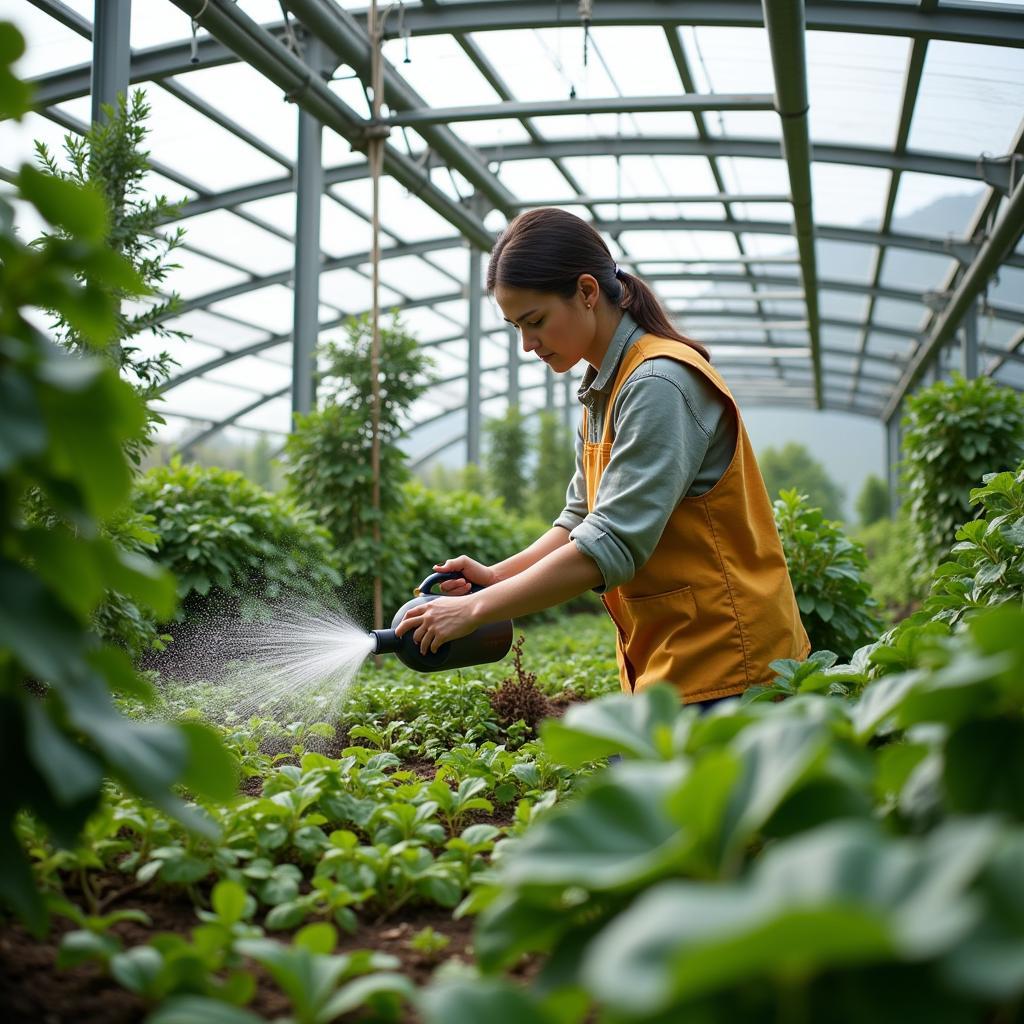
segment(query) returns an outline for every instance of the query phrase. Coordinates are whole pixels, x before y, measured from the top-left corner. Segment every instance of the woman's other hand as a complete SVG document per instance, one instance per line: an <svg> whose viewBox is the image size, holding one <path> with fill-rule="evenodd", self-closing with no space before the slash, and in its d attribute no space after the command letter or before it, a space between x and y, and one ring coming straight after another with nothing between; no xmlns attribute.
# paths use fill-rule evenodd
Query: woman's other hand
<svg viewBox="0 0 1024 1024"><path fill-rule="evenodd" d="M493 569L465 555L449 559L433 567L436 572L461 572L466 579L445 581L440 584L439 588L442 593L448 596L464 596L470 593L470 583L485 587L498 582L498 578Z"/></svg>

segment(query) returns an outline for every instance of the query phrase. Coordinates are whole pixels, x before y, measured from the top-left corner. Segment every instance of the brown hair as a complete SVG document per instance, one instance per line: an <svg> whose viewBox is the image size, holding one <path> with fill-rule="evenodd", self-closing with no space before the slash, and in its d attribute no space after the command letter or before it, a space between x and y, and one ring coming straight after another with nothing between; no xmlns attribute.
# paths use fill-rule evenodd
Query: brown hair
<svg viewBox="0 0 1024 1024"><path fill-rule="evenodd" d="M497 284L555 294L567 300L576 293L579 278L583 273L591 274L611 301L630 314L640 327L650 334L687 344L710 361L710 354L704 346L680 333L673 325L654 292L639 277L618 268L603 238L589 223L567 211L552 207L531 209L518 215L500 235L491 253L486 279L487 290L492 293Z"/></svg>

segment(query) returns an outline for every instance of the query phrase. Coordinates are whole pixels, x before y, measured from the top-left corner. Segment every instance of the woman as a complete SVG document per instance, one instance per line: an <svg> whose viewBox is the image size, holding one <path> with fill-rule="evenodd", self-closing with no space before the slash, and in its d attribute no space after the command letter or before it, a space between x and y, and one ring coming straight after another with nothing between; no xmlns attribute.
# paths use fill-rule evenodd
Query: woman
<svg viewBox="0 0 1024 1024"><path fill-rule="evenodd" d="M685 704L715 701L771 680L770 662L778 658L804 658L809 651L767 493L735 401L702 346L677 332L648 285L617 267L600 234L582 219L558 209L544 207L517 216L497 241L488 266L487 285L507 319L521 331L522 346L562 374L584 359L589 365L578 393L584 411L577 441L577 465L564 510L550 530L530 547L491 567L463 555L434 566L437 571L457 571L486 588L471 594L464 580L441 585L448 596L412 609L397 628L399 635L411 630L424 653L489 622L522 616L564 602L590 588L598 591L617 629L617 654L622 690L632 693L663 679L674 684Z"/></svg>

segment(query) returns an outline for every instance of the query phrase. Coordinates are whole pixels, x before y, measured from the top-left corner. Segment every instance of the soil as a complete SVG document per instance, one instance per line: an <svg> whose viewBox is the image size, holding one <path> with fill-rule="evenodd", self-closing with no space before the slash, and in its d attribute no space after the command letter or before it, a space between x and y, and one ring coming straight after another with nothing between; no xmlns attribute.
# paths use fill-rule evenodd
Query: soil
<svg viewBox="0 0 1024 1024"><path fill-rule="evenodd" d="M4 1024L139 1024L153 1008L109 978L98 964L85 964L69 969L57 969L56 958L62 936L76 926L63 919L54 919L49 935L41 942L30 936L20 924L10 923L0 929L0 1010ZM371 949L394 956L401 962L398 970L419 987L427 984L437 966L452 959L471 963L473 919L453 920L450 912L434 906L403 910L401 921L363 921L354 935L341 934L336 952ZM116 906L142 909L152 920L151 927L125 921L111 928L127 947L144 943L160 930L187 934L198 922L192 905L169 890L143 889ZM257 980L257 991L248 1008L266 1019L287 1015L290 1003L258 964L248 965ZM414 934L428 927L450 939L446 948L436 955L419 952L409 946ZM527 958L511 974L524 981L535 975L540 965L538 958ZM113 875L96 879L99 888L114 882L123 887L123 879ZM420 1018L409 1008L401 1018L402 1024L419 1024Z"/></svg>

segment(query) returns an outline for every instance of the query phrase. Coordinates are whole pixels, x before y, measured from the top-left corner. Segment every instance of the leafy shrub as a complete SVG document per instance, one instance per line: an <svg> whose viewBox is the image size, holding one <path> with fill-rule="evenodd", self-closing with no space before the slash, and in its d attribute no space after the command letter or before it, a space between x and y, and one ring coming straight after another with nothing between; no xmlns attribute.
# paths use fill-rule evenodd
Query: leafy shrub
<svg viewBox="0 0 1024 1024"><path fill-rule="evenodd" d="M398 443L405 433L403 425L411 406L429 386L429 357L395 317L390 327L381 329L380 393L380 544L374 541L372 451L372 388L370 352L372 333L368 316L348 320L343 339L325 346L318 355L324 369L320 391L322 408L306 416L297 417L294 431L287 438L288 481L291 492L312 509L333 538L342 570L350 582L350 613L372 624L372 581L376 575L387 588L412 586L402 572L401 538L394 525L403 501L401 488L408 475L405 456ZM385 617L390 599L384 598Z"/></svg>
<svg viewBox="0 0 1024 1024"><path fill-rule="evenodd" d="M823 649L847 655L876 635L881 625L877 617L877 604L871 596L868 584L863 577L867 565L863 549L847 537L836 522L826 519L821 510L809 506L806 497L794 490L782 492L774 504L774 513L804 625L814 649Z"/></svg>
<svg viewBox="0 0 1024 1024"><path fill-rule="evenodd" d="M55 310L90 348L103 352L116 331L116 295L141 294L144 285L128 263L105 244L111 224L101 195L23 165L15 178L16 198L30 204L55 230L32 247L22 243L14 229L15 207L0 196L0 598L0 900L41 931L46 912L13 826L25 809L63 845L71 845L100 800L105 776L114 776L128 789L205 828L169 788L181 779L193 790L227 798L234 789L233 764L210 731L194 722L178 726L128 720L117 711L111 696L117 691L145 699L153 695L122 652L102 645L90 622L106 591L115 590L165 616L172 613L174 582L143 556L119 549L100 531L100 523L116 514L130 494L131 468L124 451L145 436L145 404L107 361L88 355L71 356L32 327L33 310ZM30 94L8 69L24 52L24 39L10 24L0 22L0 117L23 117ZM37 490L63 520L48 529L25 519L27 497Z"/></svg>
<svg viewBox="0 0 1024 1024"><path fill-rule="evenodd" d="M511 513L522 514L526 512L528 492L526 466L529 444L524 418L517 407L510 406L504 417L487 420L486 429L488 444L486 463L488 480L491 493L501 499L505 508Z"/></svg>
<svg viewBox="0 0 1024 1024"><path fill-rule="evenodd" d="M917 584L908 569L913 559L914 545L913 525L903 510L897 519L881 518L862 528L854 536L855 541L863 547L867 562L864 574L873 596L890 619L904 617L921 599L925 589Z"/></svg>
<svg viewBox="0 0 1024 1024"><path fill-rule="evenodd" d="M566 492L575 470L575 453L573 435L554 411L544 411L539 414L536 441L537 459L535 477L532 483L534 494L534 511L539 518L550 523L560 514L565 505Z"/></svg>
<svg viewBox="0 0 1024 1024"><path fill-rule="evenodd" d="M941 381L909 397L903 424L903 478L916 536L915 571L926 581L954 541L958 526L970 517L969 489L988 472L999 472L1017 464L1024 452L1024 398L1016 390L998 385L987 376L969 380L956 373L950 382Z"/></svg>
<svg viewBox="0 0 1024 1024"><path fill-rule="evenodd" d="M769 494L774 499L783 490L795 490L808 496L812 504L822 509L826 519L841 519L844 497L843 489L828 474L826 469L802 443L792 441L779 448L767 447L758 453L758 463Z"/></svg>
<svg viewBox="0 0 1024 1024"><path fill-rule="evenodd" d="M137 480L135 507L142 513L153 517L159 537L156 560L177 574L181 604L176 619L200 623L219 614L238 614L247 621L264 616L270 603L289 598L331 602L340 580L336 558L327 532L317 525L313 514L296 506L288 496L266 492L235 471L183 463L176 457L169 465L150 469Z"/></svg>
<svg viewBox="0 0 1024 1024"><path fill-rule="evenodd" d="M890 498L888 484L875 474L871 474L866 479L856 502L856 510L861 526L867 527L882 519L888 517Z"/></svg>
<svg viewBox="0 0 1024 1024"><path fill-rule="evenodd" d="M929 667L873 682L856 702L809 692L781 703L725 704L707 717L681 706L669 687L598 700L541 727L546 755L570 767L594 764L616 753L626 761L598 774L577 798L556 806L497 856L495 875L465 906L479 913L473 944L484 978L437 979L423 995L426 1024L468 1019L559 1021L571 1000L575 1020L601 1017L627 1024L679 1021L835 1020L841 1024L928 1018L958 1024L1015 1017L1024 989L1019 953L1024 941L1018 882L1024 853L1024 798L1015 780L1024 768L1024 614L1002 608L972 619L969 630L943 647ZM540 971L528 987L501 974L530 952L540 956Z"/></svg>

